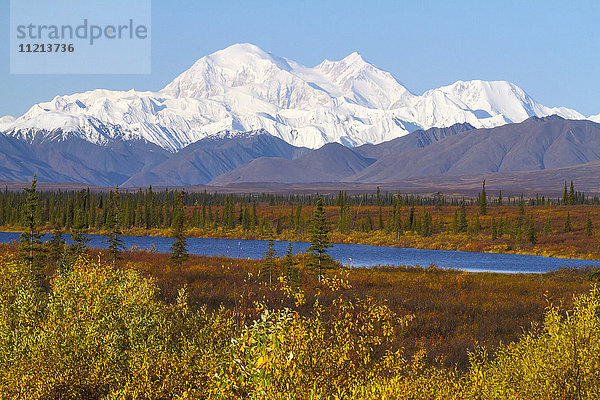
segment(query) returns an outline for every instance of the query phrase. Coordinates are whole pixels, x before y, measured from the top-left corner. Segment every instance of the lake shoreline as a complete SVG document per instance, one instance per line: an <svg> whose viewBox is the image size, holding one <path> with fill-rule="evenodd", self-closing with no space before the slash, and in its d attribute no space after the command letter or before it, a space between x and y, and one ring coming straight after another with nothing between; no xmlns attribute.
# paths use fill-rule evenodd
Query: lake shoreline
<svg viewBox="0 0 600 400"><path fill-rule="evenodd" d="M600 263L595 260L549 257L534 255L503 253L467 252L463 251L376 246L346 243L336 243L328 252L334 260L345 266L352 267L411 266L426 268L433 266L443 269L454 269L469 272L534 273L542 273L562 268L583 267L589 266L600 267ZM258 260L263 259L267 241L258 239L203 238L188 238L189 254ZM134 251L143 249L155 253L168 253L173 239L165 236L150 236L124 235L125 247ZM91 240L88 244L89 248L102 249L106 247L103 235L88 233L87 235ZM7 243L18 241L18 232L0 232L0 242ZM293 242L293 254L303 254L309 246L309 242ZM288 241L276 240L275 245L276 254L284 256Z"/></svg>
<svg viewBox="0 0 600 400"><path fill-rule="evenodd" d="M456 251L474 253L526 255L562 259L600 261L600 252L587 252L574 249L569 251L557 246L553 247L540 247L536 246L530 247L514 247L505 243L491 244L486 244L484 239L478 238L469 239L466 234L461 239L471 240L465 245L450 241L448 235L438 234L431 237L425 242L421 236L409 233L402 235L399 242L385 237L381 240L375 240L368 242L362 237L353 237L334 231L330 233L330 240L332 244L351 244L382 247L391 247L411 249ZM201 231L197 229L188 229L187 237L197 239L263 240L268 240L267 236L252 232L242 232L238 230L222 231ZM127 229L122 231L124 236L170 238L170 229ZM309 242L309 237L305 235L298 235L287 230L275 236L275 241ZM107 235L109 231L98 229L88 229L85 235ZM0 225L0 232L20 233L20 230ZM52 227L44 227L39 230L45 234L52 234ZM71 230L64 230L63 233L69 234ZM368 238L374 238L371 234Z"/></svg>

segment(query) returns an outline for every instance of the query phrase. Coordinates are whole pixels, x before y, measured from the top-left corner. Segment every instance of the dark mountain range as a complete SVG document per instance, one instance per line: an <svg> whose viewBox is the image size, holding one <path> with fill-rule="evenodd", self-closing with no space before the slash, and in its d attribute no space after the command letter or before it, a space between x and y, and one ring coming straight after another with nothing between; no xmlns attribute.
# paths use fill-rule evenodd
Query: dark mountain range
<svg viewBox="0 0 600 400"><path fill-rule="evenodd" d="M433 128L426 130L418 130L404 136L379 144L366 144L355 148L355 151L368 158L379 159L385 156L398 154L405 151L423 148L451 136L471 130L476 128L465 122L464 124L455 124L449 127L443 128Z"/></svg>
<svg viewBox="0 0 600 400"><path fill-rule="evenodd" d="M295 147L280 139L270 135L265 131L261 130L248 135L227 136L220 138L207 138L192 144L183 149L164 162L147 171L143 171L133 176L125 182L123 186L146 186L150 184L164 186L177 186L201 184L207 183L222 174L262 157L278 157L285 160L290 160L310 152L308 148Z"/></svg>
<svg viewBox="0 0 600 400"><path fill-rule="evenodd" d="M59 141L35 141L28 143L17 138L0 135L0 181L29 181L35 172L40 181L81 183L99 186L187 186L204 184L219 187L252 183L277 183L286 184L335 183L347 185L362 183L389 183L421 179L440 182L438 178L455 181L449 177L505 174L528 171L559 171L561 175L578 173L579 169L573 167L587 165L580 172L590 179L597 167L594 163L600 161L600 124L584 120L566 120L556 116L540 118L533 117L521 123L486 129L476 129L467 123L415 132L388 142L351 148L333 142L315 150L293 146L263 131L240 134L225 133L198 141L173 154L147 141L112 141L107 145L99 145L71 136ZM536 174L541 179L552 179L555 173ZM522 175L532 184L534 177Z"/></svg>
<svg viewBox="0 0 600 400"><path fill-rule="evenodd" d="M154 144L143 141L114 141L105 146L99 146L78 138L72 137L59 141L34 142L30 144L14 138L0 135L0 180L11 181L28 181L36 172L38 180L49 182L76 182L102 186L112 186L121 184L133 174L151 167L167 159L171 154Z"/></svg>
<svg viewBox="0 0 600 400"><path fill-rule="evenodd" d="M52 167L32 156L30 147L27 143L12 137L0 135L0 180L7 181L23 181L31 178L36 172L39 179L44 181L67 182L71 181L70 177L54 171Z"/></svg>
<svg viewBox="0 0 600 400"><path fill-rule="evenodd" d="M556 116L542 118L532 117L521 123L501 126L496 128L471 130L448 137L421 149L410 150L384 156L364 170L345 180L355 182L387 182L413 177L447 175L458 176L498 172L544 170L572 166L600 160L600 124L583 120L566 120Z"/></svg>
<svg viewBox="0 0 600 400"><path fill-rule="evenodd" d="M563 182L573 181L578 190L587 193L600 193L600 160L590 163L560 168L543 170L508 172L500 172L477 175L466 175L456 176L444 175L432 177L415 177L393 182L370 184L381 186L382 190L394 191L400 188L407 191L424 192L442 191L446 193L460 193L475 197L481 189L481 182L485 180L488 194L493 197L501 190L504 195L514 195L524 194L530 196L541 194L551 195L561 199L563 192ZM365 182L359 185L367 185Z"/></svg>
<svg viewBox="0 0 600 400"><path fill-rule="evenodd" d="M600 160L600 125L591 121L579 120L566 120L556 116L542 118L532 117L522 123L506 125L489 129L475 129L467 124L460 124L445 128L435 128L425 131L417 131L391 141L375 145L366 145L351 149L340 146L325 146L299 159L288 162L276 159L257 159L215 179L209 184L222 186L235 183L252 182L270 182L293 183L324 182L382 183L417 177L477 175L498 172L545 170L573 166ZM349 156L362 156L361 162L350 161Z"/></svg>
<svg viewBox="0 0 600 400"><path fill-rule="evenodd" d="M322 182L337 182L354 175L376 162L378 158L401 153L405 151L420 149L445 138L474 129L470 124L456 124L447 128L434 128L424 131L417 131L394 140L375 145L369 144L354 148L349 148L336 143L331 143L309 153L303 157L290 161L277 158L259 158L232 171L222 175L210 182L210 185L223 186L236 183L253 182L299 183Z"/></svg>
<svg viewBox="0 0 600 400"><path fill-rule="evenodd" d="M554 169L529 171L507 172L454 176L448 175L441 175L429 177L416 177L380 183L332 182L314 183L281 183L259 182L232 183L225 186L208 186L200 185L186 188L190 191L203 191L225 193L247 193L312 194L316 192L335 195L341 190L350 194L371 193L376 193L378 188L383 192L396 193L399 189L403 192L416 192L433 194L437 192L441 192L447 195L459 197L475 197L481 190L482 181L486 180L486 189L489 196L493 198L501 191L504 197L517 197L521 194L534 197L538 194L549 196L559 199L563 197L563 185L565 181L573 180L576 188L587 194L600 194L600 161L573 166ZM0 181L0 188L5 186ZM26 185L20 184L18 188Z"/></svg>
<svg viewBox="0 0 600 400"><path fill-rule="evenodd" d="M261 158L253 160L247 164L226 173L211 181L211 185L223 186L232 183L255 182L296 183L323 182L336 182L363 170L377 160L364 157L354 150L337 143L330 143L295 160L288 160L281 158Z"/></svg>

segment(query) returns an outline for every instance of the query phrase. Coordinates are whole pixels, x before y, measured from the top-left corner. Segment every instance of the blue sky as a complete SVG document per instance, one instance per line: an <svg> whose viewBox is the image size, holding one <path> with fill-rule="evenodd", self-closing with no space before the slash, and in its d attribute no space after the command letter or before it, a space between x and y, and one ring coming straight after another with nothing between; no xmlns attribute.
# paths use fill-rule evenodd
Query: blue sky
<svg viewBox="0 0 600 400"><path fill-rule="evenodd" d="M567 106L588 115L600 113L600 28L600 1L364 1L202 1L154 0L152 4L152 73L148 75L10 75L9 70L9 0L1 0L0 11L4 28L0 30L0 89L0 115L20 115L35 103L52 99L55 95L73 93L97 88L118 89L158 90L204 55L238 42L253 43L266 50L310 66L316 65L325 58L339 59L357 50L366 60L391 73L415 94L460 80L509 80L520 86L540 103L549 106Z"/></svg>

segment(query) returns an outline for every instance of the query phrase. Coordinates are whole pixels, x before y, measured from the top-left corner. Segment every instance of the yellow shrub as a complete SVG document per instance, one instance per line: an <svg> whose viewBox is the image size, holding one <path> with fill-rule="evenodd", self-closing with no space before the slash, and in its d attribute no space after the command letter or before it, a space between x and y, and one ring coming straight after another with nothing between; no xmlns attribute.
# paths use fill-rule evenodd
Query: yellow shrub
<svg viewBox="0 0 600 400"><path fill-rule="evenodd" d="M553 306L548 307L543 327L532 330L515 343L501 346L491 356L481 349L472 354L470 370L463 376L452 370L428 366L425 348L408 360L395 344L413 316L398 316L383 303L368 299L351 301L338 299L326 308L317 303L304 316L286 309L264 309L259 318L246 326L237 326L244 317L223 309L209 314L204 308L192 310L188 307L186 292L182 289L173 305L157 300L157 289L153 281L132 270L121 270L81 257L70 271L52 277L49 288L40 287L23 264L9 257L0 259L0 399L239 399L595 399L600 398L600 300L597 290L575 299L573 310L566 313ZM455 284L460 291L472 284L466 274L457 274Z"/></svg>
<svg viewBox="0 0 600 400"><path fill-rule="evenodd" d="M539 331L533 330L522 337L518 342L502 347L491 361L483 350L472 355L472 365L469 377L469 382L474 396L484 399L594 399L600 398L600 300L595 288L591 294L576 297L573 310L563 315L557 307L548 306L543 329Z"/></svg>

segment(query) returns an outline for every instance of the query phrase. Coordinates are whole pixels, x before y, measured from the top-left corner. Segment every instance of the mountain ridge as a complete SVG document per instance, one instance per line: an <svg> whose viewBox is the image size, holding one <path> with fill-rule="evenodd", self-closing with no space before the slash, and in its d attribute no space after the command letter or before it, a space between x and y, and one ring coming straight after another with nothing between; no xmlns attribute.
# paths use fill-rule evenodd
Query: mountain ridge
<svg viewBox="0 0 600 400"><path fill-rule="evenodd" d="M209 137L189 145L163 162L145 171L138 172L121 184L125 186L144 186L149 184L169 186L174 184L179 186L188 185L205 184L222 174L248 163L257 158L264 157L279 157L283 159L292 159L307 153L310 149L295 147L280 139L270 135L265 131L256 131L249 134L231 136L226 133L218 136Z"/></svg>
<svg viewBox="0 0 600 400"><path fill-rule="evenodd" d="M383 183L421 177L425 178L447 176L466 176L475 174L508 173L565 168L600 161L600 124L589 121L567 120L557 116L531 117L520 123L491 128L476 129L466 124L414 132L406 136L376 145L366 145L344 150L373 161L354 171L347 172L345 177L340 171L346 163L341 154L326 156L338 162L326 164L326 160L315 159L321 152L316 150L303 157L312 157L311 163L302 163L300 159L285 161L271 158L257 159L222 175L211 181L208 185L221 186L242 183L311 183L334 182L359 183ZM320 175L313 172L323 166Z"/></svg>
<svg viewBox="0 0 600 400"><path fill-rule="evenodd" d="M407 135L376 145L369 144L351 148L333 142L314 150L294 146L262 130L243 133L221 132L189 145L175 154L145 140L119 140L100 145L56 132L61 141L46 140L42 135L29 143L10 136L0 136L0 181L26 181L36 173L40 181L82 183L98 186L123 186L127 187L208 185L215 187L243 186L253 182L289 184L325 184L342 185L389 184L393 182L409 182L415 187L414 179L435 182L445 179L457 182L457 177L489 174L552 178L552 173L534 174L528 172L537 171L586 171L586 180L593 183L592 171L600 160L600 124L583 120L567 120L557 116L532 117L520 123L491 128L477 128L468 124L456 124L449 127L415 131ZM578 165L592 165L593 169L577 169Z"/></svg>
<svg viewBox="0 0 600 400"><path fill-rule="evenodd" d="M365 61L357 52L337 61L325 60L314 67L307 67L295 61L269 53L252 44L236 44L201 58L162 89L156 92L96 90L56 97L50 101L32 106L25 114L14 120L7 117L0 118L0 128L4 134L27 141L42 134L55 141L76 137L100 145L122 140L145 140L173 153L199 140L223 131L247 132L262 129L294 146L318 148L327 143L336 142L352 147L370 143L375 144L403 136L416 130L450 126L459 123L468 123L478 128L488 128L521 121L529 117L556 114L572 119L586 119L579 112L562 107L550 108L537 103L518 86L506 81L458 81L450 85L428 91L421 95L414 94L390 74Z"/></svg>

